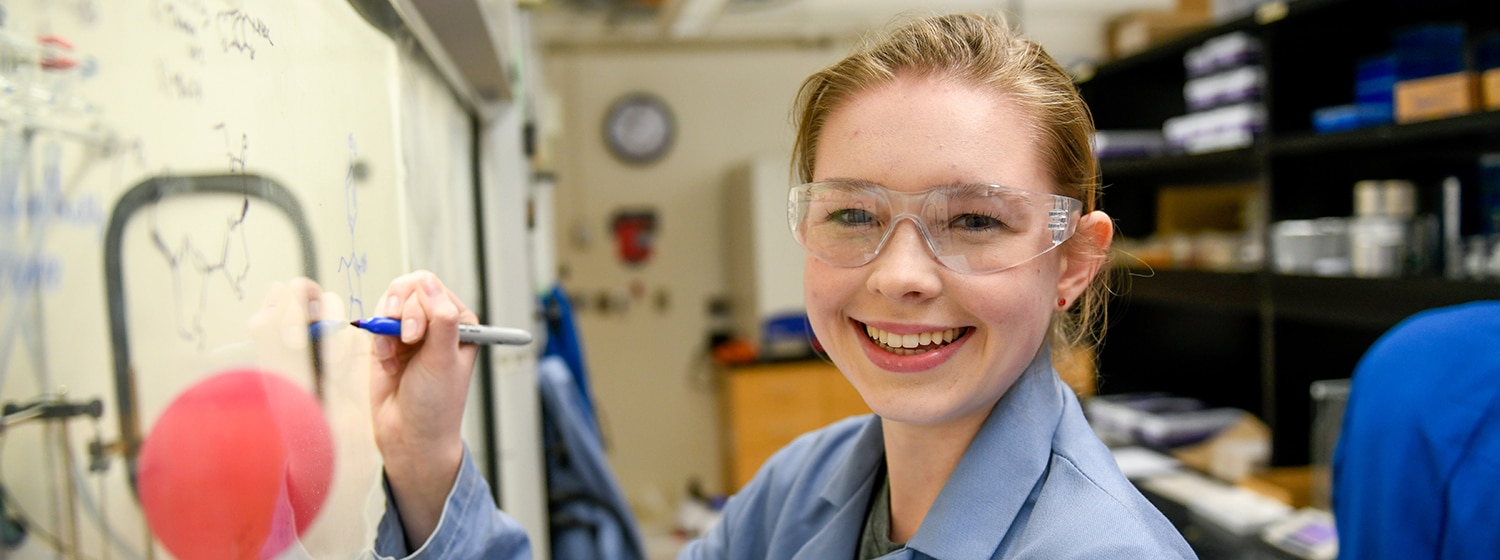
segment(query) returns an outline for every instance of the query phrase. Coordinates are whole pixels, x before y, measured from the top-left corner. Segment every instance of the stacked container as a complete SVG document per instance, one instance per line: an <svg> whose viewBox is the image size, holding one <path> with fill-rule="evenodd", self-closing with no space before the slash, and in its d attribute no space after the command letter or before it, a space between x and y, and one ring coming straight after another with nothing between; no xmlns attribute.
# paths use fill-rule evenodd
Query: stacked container
<svg viewBox="0 0 1500 560"><path fill-rule="evenodd" d="M1189 153L1200 153L1248 147L1265 131L1266 111L1262 101L1266 78L1261 62L1262 48L1260 40L1242 31L1209 39L1200 46L1192 49L1183 57L1188 78L1183 89L1188 114L1168 119L1163 126L1163 134L1171 148Z"/></svg>

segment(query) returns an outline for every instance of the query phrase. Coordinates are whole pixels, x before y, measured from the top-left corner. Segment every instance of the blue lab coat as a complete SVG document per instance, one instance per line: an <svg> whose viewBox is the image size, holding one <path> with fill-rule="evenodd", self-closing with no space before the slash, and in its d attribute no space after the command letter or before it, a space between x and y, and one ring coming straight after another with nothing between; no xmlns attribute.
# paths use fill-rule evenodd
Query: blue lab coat
<svg viewBox="0 0 1500 560"><path fill-rule="evenodd" d="M1196 558L1180 534L1120 473L1109 450L1094 436L1073 393L1057 376L1044 348L988 417L907 547L886 557L891 559L1074 558ZM853 559L883 453L882 427L877 417L866 415L847 419L802 436L774 455L743 490L728 501L721 521L703 538L687 545L679 559ZM478 558L490 545L471 538L472 554L455 553L451 558ZM491 514L476 506L464 506L450 501L447 508L457 508L472 516ZM441 524L433 540L453 540Z"/></svg>
<svg viewBox="0 0 1500 560"><path fill-rule="evenodd" d="M373 552L376 557L385 560L396 558L513 560L529 560L531 556L530 546L524 529L519 523L496 508L490 487L480 473L466 446L459 473L448 496L437 528L425 543L414 552L408 548L398 510L394 508L389 485L385 483L386 510L379 523Z"/></svg>
<svg viewBox="0 0 1500 560"><path fill-rule="evenodd" d="M1500 556L1500 301L1473 303L1419 313L1396 326L1374 343L1356 367L1334 458L1332 496L1341 559L1488 559Z"/></svg>
<svg viewBox="0 0 1500 560"><path fill-rule="evenodd" d="M560 559L583 558L598 560L645 560L644 546L634 515L616 481L590 416L584 413L581 396L564 360L556 356L547 356L538 363L538 373L543 412L543 436L548 489L549 531L552 557Z"/></svg>

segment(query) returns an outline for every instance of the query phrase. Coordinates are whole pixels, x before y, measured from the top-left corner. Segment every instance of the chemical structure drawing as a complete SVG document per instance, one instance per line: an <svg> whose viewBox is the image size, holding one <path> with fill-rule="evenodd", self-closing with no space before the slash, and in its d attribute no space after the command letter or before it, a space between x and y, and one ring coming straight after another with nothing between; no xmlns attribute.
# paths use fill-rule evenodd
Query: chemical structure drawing
<svg viewBox="0 0 1500 560"><path fill-rule="evenodd" d="M170 268L176 310L176 328L179 336L186 341L196 343L200 351L204 348L207 335L202 321L209 309L210 282L216 278L222 280L236 300L245 299L245 284L251 270L249 236L245 223L251 208L249 197L245 195L227 221L221 236L205 246L202 241L205 237L183 235L174 242L168 241L153 210L150 234L153 247ZM233 134L225 123L218 123L212 130L222 133L230 173L245 174L249 147L248 134Z"/></svg>
<svg viewBox="0 0 1500 560"><path fill-rule="evenodd" d="M216 13L215 22L223 50L227 53L234 52L244 54L253 61L256 54L256 44L263 42L269 46L275 46L271 38L271 31L264 21L241 10L227 10Z"/></svg>
<svg viewBox="0 0 1500 560"><path fill-rule="evenodd" d="M174 244L168 244L157 223L153 223L151 238L153 246L166 262L172 272L173 290L177 304L177 329L180 337L186 341L195 342L200 350L204 348L206 333L202 323L209 306L209 280L214 277L220 277L238 300L245 298L244 284L251 268L248 259L239 259L248 248L248 237L244 225L250 206L246 197L238 214L230 219L217 250L212 252L199 248L192 237L184 235ZM196 288L197 298L192 298L188 293L189 288ZM191 286L187 285L190 277L197 281ZM153 211L153 222L157 221Z"/></svg>
<svg viewBox="0 0 1500 560"><path fill-rule="evenodd" d="M246 167L246 154L249 148L248 137L247 133L240 133L237 140L231 132L225 122L220 122L213 127L214 130L223 132L226 155L229 161L229 172L244 174Z"/></svg>
<svg viewBox="0 0 1500 560"><path fill-rule="evenodd" d="M92 192L71 196L64 192L60 167L61 147L53 141L44 146L41 189L22 189L20 168L25 167L27 157L15 151L13 143L7 142L0 160L0 197L0 238L0 289L0 302L8 296L22 297L35 292L49 292L57 289L62 277L61 265L57 256L43 249L44 233L54 226L101 231L104 223L104 210L98 198ZM29 243L22 245L20 227L24 223Z"/></svg>
<svg viewBox="0 0 1500 560"><path fill-rule="evenodd" d="M217 10L211 7L203 0L158 0L154 7L154 17L172 30L187 37L191 43L186 47L192 58L202 58L204 43L211 44L216 40L224 54L242 55L253 62L259 49L275 46L270 25L260 18L242 9L227 9Z"/></svg>
<svg viewBox="0 0 1500 560"><path fill-rule="evenodd" d="M365 318L363 291L363 276L368 267L368 254L358 249L356 232L359 211L358 202L357 183L364 178L365 171L362 163L358 161L358 152L354 137L351 133L347 138L349 158L344 181L347 224L350 236L349 253L339 257L338 271L346 274L348 294L348 310L351 319Z"/></svg>

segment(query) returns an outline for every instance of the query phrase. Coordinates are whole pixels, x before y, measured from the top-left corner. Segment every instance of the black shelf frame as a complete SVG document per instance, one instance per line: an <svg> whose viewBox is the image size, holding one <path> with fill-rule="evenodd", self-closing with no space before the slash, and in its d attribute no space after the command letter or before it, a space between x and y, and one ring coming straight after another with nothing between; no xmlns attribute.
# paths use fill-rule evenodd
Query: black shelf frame
<svg viewBox="0 0 1500 560"><path fill-rule="evenodd" d="M1176 154L1154 157L1102 159L1100 163L1102 175L1112 181L1137 181L1170 177L1174 178L1191 177L1195 180L1230 180L1238 178L1252 179L1258 175L1263 147L1253 147L1198 154Z"/></svg>
<svg viewBox="0 0 1500 560"><path fill-rule="evenodd" d="M1431 143L1448 144L1463 142L1478 142L1493 145L1500 144L1500 111L1488 111L1448 118L1407 124L1396 124L1328 134L1297 134L1269 143L1272 156L1311 156L1368 150L1387 150L1409 147L1416 147Z"/></svg>
<svg viewBox="0 0 1500 560"><path fill-rule="evenodd" d="M1133 301L1164 305L1211 309L1228 312L1254 313L1259 312L1264 288L1263 274L1256 272L1220 272L1176 269L1154 270L1130 269L1121 290L1123 297Z"/></svg>
<svg viewBox="0 0 1500 560"><path fill-rule="evenodd" d="M1147 128L1186 111L1179 90L1186 77L1181 58L1189 49L1219 35L1243 31L1261 38L1265 46L1267 130L1254 146L1230 151L1099 161L1105 192L1102 208L1117 220L1122 234L1142 235L1154 228L1157 196L1165 185L1258 185L1267 225L1278 220L1351 215L1354 182L1366 179L1405 178L1417 184L1419 213L1432 213L1440 206L1439 187L1449 176L1461 180L1465 202L1476 197L1477 157L1500 150L1500 111L1327 134L1311 132L1311 109L1352 100L1353 62L1379 49L1392 30L1416 22L1461 19L1473 34L1500 30L1500 4L1489 0L1298 0L1284 3L1282 13L1266 20L1255 14L1183 36L1145 52L1101 66L1079 84L1101 130ZM1110 326L1100 354L1101 394L1163 390L1203 399L1213 406L1234 406L1255 412L1273 429L1273 466L1308 464L1311 406L1307 385L1314 380L1348 378L1365 350L1387 329L1423 310L1500 297L1500 281L1452 280L1433 275L1396 278L1315 277L1276 274L1268 268L1247 272L1180 270L1129 270L1109 311ZM1477 212L1466 204L1462 235L1474 234Z"/></svg>
<svg viewBox="0 0 1500 560"><path fill-rule="evenodd" d="M1262 27L1275 25L1284 20L1301 18L1341 4L1352 4L1362 0L1302 0L1290 1L1283 0L1276 2L1279 6L1263 7L1260 11L1220 23L1211 27L1188 33L1146 50L1099 66L1084 79L1079 80L1079 84L1088 84L1099 81L1118 79L1129 79L1134 73L1147 66L1162 63L1178 64L1183 53L1209 39L1222 35L1239 31L1251 31ZM1271 18L1262 14L1277 14Z"/></svg>
<svg viewBox="0 0 1500 560"><path fill-rule="evenodd" d="M1424 310L1481 300L1500 299L1500 282L1480 281L1457 281L1433 277L1383 278L1324 277L1269 274L1268 278L1272 312L1277 318L1290 319L1333 326L1385 330L1416 313Z"/></svg>
<svg viewBox="0 0 1500 560"><path fill-rule="evenodd" d="M1500 299L1500 282L1421 277L1371 278L1288 275L1263 272L1226 272L1174 269L1155 270L1129 269L1120 296L1131 302L1245 313L1269 312L1279 319L1289 319L1325 325L1334 328L1386 329L1423 310L1482 300Z"/></svg>

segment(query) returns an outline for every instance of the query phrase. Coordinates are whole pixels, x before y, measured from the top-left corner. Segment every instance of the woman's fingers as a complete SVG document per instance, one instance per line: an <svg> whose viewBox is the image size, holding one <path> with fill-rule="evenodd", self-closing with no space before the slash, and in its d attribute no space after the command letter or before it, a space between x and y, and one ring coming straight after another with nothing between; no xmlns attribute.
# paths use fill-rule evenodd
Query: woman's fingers
<svg viewBox="0 0 1500 560"><path fill-rule="evenodd" d="M421 352L433 359L446 362L457 356L438 354L449 348L457 349L459 343L457 325L461 323L477 323L477 316L430 271L417 271L399 277L391 282L378 308L377 315L401 321L399 342L388 337L376 337L372 349L390 373L397 369L400 363L387 363L411 352L419 352L431 342L432 352Z"/></svg>
<svg viewBox="0 0 1500 560"><path fill-rule="evenodd" d="M465 324L477 324L479 320L476 314L465 306L461 299L456 296L451 290L447 290L447 295L455 305L458 311L458 322Z"/></svg>
<svg viewBox="0 0 1500 560"><path fill-rule="evenodd" d="M423 340L426 331L429 318L428 308L430 304L422 299L421 293L414 293L407 296L399 313L393 316L401 321L400 339L404 344L413 345Z"/></svg>
<svg viewBox="0 0 1500 560"><path fill-rule="evenodd" d="M321 320L323 315L322 299L324 294L319 284L313 280L305 277L297 277L290 280L287 287L295 296L295 300L298 304L297 309L305 311L305 315L300 322L309 324Z"/></svg>
<svg viewBox="0 0 1500 560"><path fill-rule="evenodd" d="M431 328L427 329L424 323L426 342L433 344L439 349L452 348L456 349L458 343L457 325L459 321L459 308L454 297L435 276L430 273L420 278L420 289L417 296L425 309L426 315L425 319L430 322ZM403 319L403 336L407 333Z"/></svg>
<svg viewBox="0 0 1500 560"><path fill-rule="evenodd" d="M402 320L406 304L413 292L413 288L416 284L416 273L409 273L392 280L380 300L374 312L374 316ZM388 374L398 373L400 364L395 360L398 349L396 340L386 336L375 336L372 341L372 351Z"/></svg>

